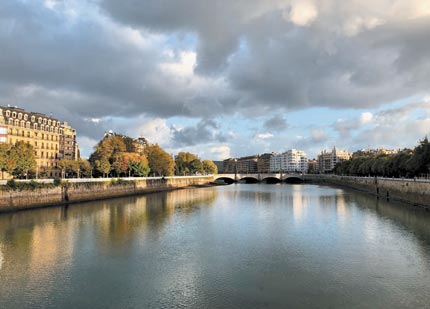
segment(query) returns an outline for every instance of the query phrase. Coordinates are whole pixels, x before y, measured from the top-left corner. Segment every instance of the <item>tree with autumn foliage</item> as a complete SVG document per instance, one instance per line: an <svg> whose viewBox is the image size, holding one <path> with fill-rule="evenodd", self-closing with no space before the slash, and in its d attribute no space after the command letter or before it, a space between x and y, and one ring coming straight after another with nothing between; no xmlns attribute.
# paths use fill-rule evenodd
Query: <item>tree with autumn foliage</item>
<svg viewBox="0 0 430 309"><path fill-rule="evenodd" d="M33 146L22 141L18 141L10 150L9 157L14 161L15 165L13 171L13 175L19 177L23 177L28 178L30 172L34 172L36 168L36 162L34 150Z"/></svg>
<svg viewBox="0 0 430 309"><path fill-rule="evenodd" d="M164 151L159 145L155 144L156 145L150 145L146 146L144 152L148 160L150 170L150 174L154 176L170 176L174 174L175 164L174 160L172 159L171 155Z"/></svg>
<svg viewBox="0 0 430 309"><path fill-rule="evenodd" d="M203 169L205 174L216 174L218 173L218 169L214 162L210 160L204 160L203 162L202 160Z"/></svg>

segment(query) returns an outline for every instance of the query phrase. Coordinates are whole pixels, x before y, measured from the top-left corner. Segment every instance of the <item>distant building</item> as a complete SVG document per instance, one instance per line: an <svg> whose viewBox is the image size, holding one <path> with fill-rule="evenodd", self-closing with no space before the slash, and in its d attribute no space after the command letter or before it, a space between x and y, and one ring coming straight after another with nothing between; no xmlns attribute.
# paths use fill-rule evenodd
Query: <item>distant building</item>
<svg viewBox="0 0 430 309"><path fill-rule="evenodd" d="M273 173L277 173L281 171L281 166L282 154L278 153L272 153L272 155L270 159L270 172Z"/></svg>
<svg viewBox="0 0 430 309"><path fill-rule="evenodd" d="M327 150L323 150L318 156L318 171L321 173L325 173L333 171L333 170L337 164L342 162L351 158L351 154L347 151L345 150L341 151L336 149L336 147L334 147L332 151L328 152Z"/></svg>
<svg viewBox="0 0 430 309"><path fill-rule="evenodd" d="M60 157L61 159L70 160L77 160L79 157L79 152L78 145L76 139L76 130L69 126L67 122L63 122L63 134L61 135L60 152Z"/></svg>
<svg viewBox="0 0 430 309"><path fill-rule="evenodd" d="M272 155L272 153L266 153L259 156L258 155L257 165L257 169L258 173L270 173L270 162Z"/></svg>
<svg viewBox="0 0 430 309"><path fill-rule="evenodd" d="M143 154L144 152L145 146L146 148L149 144L149 143L147 139L143 137L140 137L133 140L133 144L137 153Z"/></svg>
<svg viewBox="0 0 430 309"><path fill-rule="evenodd" d="M282 172L287 172L291 173L296 172L307 172L308 168L308 161L307 156L305 152L301 150L292 149L280 154L275 154L271 157L270 166L270 170L275 173Z"/></svg>
<svg viewBox="0 0 430 309"><path fill-rule="evenodd" d="M230 173L236 173L237 171L237 159L235 158L231 158L223 160L223 169L222 167L223 173L229 174Z"/></svg>
<svg viewBox="0 0 430 309"><path fill-rule="evenodd" d="M311 174L319 172L318 171L318 161L315 159L311 159L309 160L308 161L308 170L307 172Z"/></svg>
<svg viewBox="0 0 430 309"><path fill-rule="evenodd" d="M237 159L237 172L240 173L257 173L258 171L258 164L257 166L258 159L258 155L252 155L254 156L250 156L242 157Z"/></svg>
<svg viewBox="0 0 430 309"><path fill-rule="evenodd" d="M354 157L366 156L381 155L391 155L395 154L399 152L399 150L393 150L385 149L381 148L383 149L364 149L356 151L351 155Z"/></svg>

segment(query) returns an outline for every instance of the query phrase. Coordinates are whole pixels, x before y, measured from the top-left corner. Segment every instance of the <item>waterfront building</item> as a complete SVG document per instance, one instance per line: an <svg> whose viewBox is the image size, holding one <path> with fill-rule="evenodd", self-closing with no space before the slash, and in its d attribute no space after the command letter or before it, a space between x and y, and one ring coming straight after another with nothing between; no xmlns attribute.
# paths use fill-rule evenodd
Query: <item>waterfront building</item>
<svg viewBox="0 0 430 309"><path fill-rule="evenodd" d="M240 173L257 173L258 171L258 164L257 166L258 159L258 155L252 155L254 156L250 156L242 157L237 159L237 172Z"/></svg>
<svg viewBox="0 0 430 309"><path fill-rule="evenodd" d="M348 151L344 150L343 151L337 150L335 146L331 152L324 150L318 155L318 169L319 173L325 173L333 171L333 170L337 164L350 159L352 155Z"/></svg>
<svg viewBox="0 0 430 309"><path fill-rule="evenodd" d="M309 159L308 162L308 170L307 172L311 174L316 173L317 173L318 169L318 161L315 159Z"/></svg>
<svg viewBox="0 0 430 309"><path fill-rule="evenodd" d="M37 165L37 169L36 174L43 173L51 177L56 177L62 175L57 166L58 160L65 159L78 160L79 154L78 146L76 140L76 131L66 123L62 123L57 119L42 113L32 112L28 112L21 108L15 107L6 107L0 106L0 142L8 143L12 145L19 141L22 141L33 146Z"/></svg>
<svg viewBox="0 0 430 309"><path fill-rule="evenodd" d="M229 174L238 172L237 171L237 159L235 158L229 158L224 160L223 161L223 169L222 167L223 173Z"/></svg>
<svg viewBox="0 0 430 309"><path fill-rule="evenodd" d="M273 173L277 173L281 171L281 161L282 155L279 153L272 153L272 155L270 159L270 172Z"/></svg>
<svg viewBox="0 0 430 309"><path fill-rule="evenodd" d="M266 153L259 156L258 155L257 167L258 173L270 173L270 162L272 155L272 153Z"/></svg>
<svg viewBox="0 0 430 309"><path fill-rule="evenodd" d="M65 121L62 125L63 130L61 135L60 133L61 140L60 147L60 155L61 153L60 159L71 160L77 160L79 157L79 150L78 145L76 139L76 130L70 126Z"/></svg>
<svg viewBox="0 0 430 309"><path fill-rule="evenodd" d="M280 154L275 154L271 157L270 166L270 170L275 173L282 172L287 172L291 173L298 172L307 172L308 168L308 161L307 156L305 152L301 150L292 149Z"/></svg>

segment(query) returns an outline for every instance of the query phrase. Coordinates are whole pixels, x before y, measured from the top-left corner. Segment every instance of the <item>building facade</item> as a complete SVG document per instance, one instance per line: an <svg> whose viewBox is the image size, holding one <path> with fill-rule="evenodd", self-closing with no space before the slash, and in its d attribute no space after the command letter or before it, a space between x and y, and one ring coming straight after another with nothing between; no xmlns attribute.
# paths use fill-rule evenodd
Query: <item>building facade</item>
<svg viewBox="0 0 430 309"><path fill-rule="evenodd" d="M240 173L257 173L258 171L258 155L253 155L255 156L250 156L242 157L237 159L237 172Z"/></svg>
<svg viewBox="0 0 430 309"><path fill-rule="evenodd" d="M61 123L59 120L41 113L27 112L23 109L16 107L4 107L0 106L0 142L4 142L13 145L18 141L22 141L33 146L37 165L36 176L41 173L51 177L56 177L61 175L60 171L57 167L58 160L67 159L77 160L79 151L76 139L76 131L66 124Z"/></svg>
<svg viewBox="0 0 430 309"><path fill-rule="evenodd" d="M351 158L351 154L349 152L345 150L341 151L336 149L336 147L334 147L332 151L328 152L327 150L323 150L318 156L318 172L321 173L327 173L333 171L333 170L337 164L342 162Z"/></svg>
<svg viewBox="0 0 430 309"><path fill-rule="evenodd" d="M307 156L305 152L301 150L292 149L280 154L273 154L270 161L270 171L274 173L284 172L293 173L298 173L296 172L302 173L307 172L308 168L308 161Z"/></svg>
<svg viewBox="0 0 430 309"><path fill-rule="evenodd" d="M270 163L272 155L272 153L266 153L259 156L258 155L257 167L258 173L270 173Z"/></svg>

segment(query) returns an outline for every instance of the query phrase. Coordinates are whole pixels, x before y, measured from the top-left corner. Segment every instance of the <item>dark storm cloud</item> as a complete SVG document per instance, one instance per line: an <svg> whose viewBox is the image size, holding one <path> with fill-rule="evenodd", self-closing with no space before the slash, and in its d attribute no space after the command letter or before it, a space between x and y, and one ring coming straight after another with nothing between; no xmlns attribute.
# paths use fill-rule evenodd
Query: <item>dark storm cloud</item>
<svg viewBox="0 0 430 309"><path fill-rule="evenodd" d="M226 141L226 137L218 130L219 128L217 123L212 120L204 119L196 124L195 126L191 126L179 129L172 128L172 138L175 145L180 147L183 146L191 146L199 144L203 144L213 142L219 142L221 143Z"/></svg>
<svg viewBox="0 0 430 309"><path fill-rule="evenodd" d="M125 24L164 32L189 31L198 34L197 73L212 73L216 69L223 68L232 88L241 95L237 105L244 106L260 105L293 108L302 108L306 106L316 106L357 107L372 106L425 91L430 83L428 76L429 47L428 32L430 21L428 17L418 21L401 15L416 8L418 2L411 2L403 8L383 1L365 3L358 1L345 2L341 1L307 1L314 5L317 17L302 28L285 18L298 1L193 1L186 0L176 1L167 5L163 2L152 0L138 2L128 1L103 0L101 5L114 18ZM387 14L395 9L399 16Z"/></svg>
<svg viewBox="0 0 430 309"><path fill-rule="evenodd" d="M270 131L280 131L284 130L288 127L286 119L280 115L276 115L271 118L266 120L263 125L265 129L269 130Z"/></svg>
<svg viewBox="0 0 430 309"><path fill-rule="evenodd" d="M175 1L141 0L58 1L49 8L42 0L26 1L3 0L0 4L0 89L8 89L2 93L2 105L15 101L33 110L43 107L58 113L58 117L72 118L87 136L95 137L108 128L111 116L127 118L144 114L159 117L184 116L205 119L223 114L261 114L275 110L298 109L315 106L346 108L371 107L394 100L424 93L430 88L430 19L419 6L422 1L392 3L384 0L350 1L229 0L209 1L179 0ZM213 127L204 120L205 126L186 128L175 133L178 144L190 144L204 136L217 139L209 134ZM169 67L172 62L181 63L182 52L195 52L196 59L195 68ZM187 36L195 37L196 41L177 44L171 42ZM283 122L266 123L274 129L283 127ZM79 119L91 119L80 124Z"/></svg>

